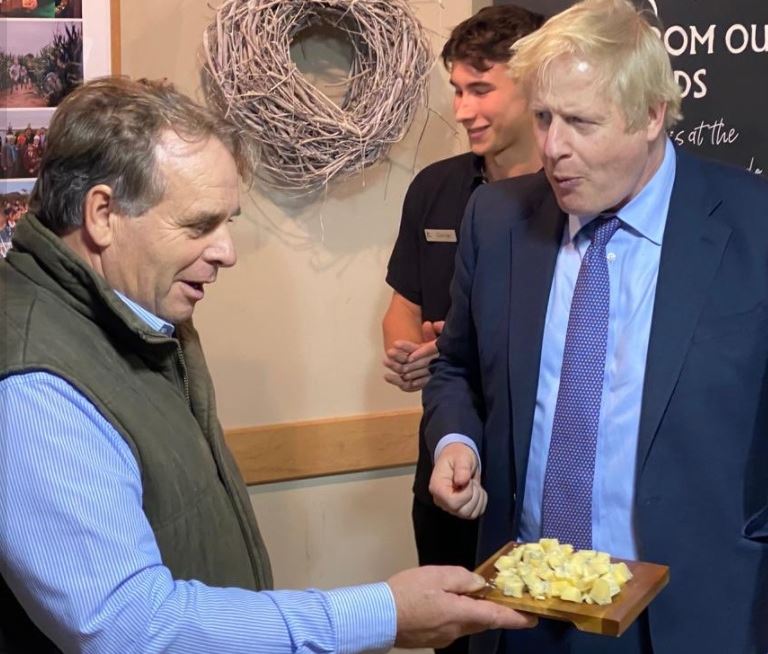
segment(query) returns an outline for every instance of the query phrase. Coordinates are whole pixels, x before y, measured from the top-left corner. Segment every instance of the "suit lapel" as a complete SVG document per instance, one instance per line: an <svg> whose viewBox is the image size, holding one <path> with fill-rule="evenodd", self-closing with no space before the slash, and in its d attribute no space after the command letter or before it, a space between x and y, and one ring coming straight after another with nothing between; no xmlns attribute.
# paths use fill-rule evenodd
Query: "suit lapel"
<svg viewBox="0 0 768 654"><path fill-rule="evenodd" d="M707 296L707 291L718 269L730 232L729 227L710 218L721 200L710 195L697 163L686 154L678 151L676 175L664 234L647 357L638 439L638 474L642 471L662 418L680 374L695 327Z"/></svg>
<svg viewBox="0 0 768 654"><path fill-rule="evenodd" d="M537 209L526 219L513 224L510 235L511 241L509 345L509 380L514 461L517 481L518 513L522 505L521 501L529 452L535 405L543 332L551 286L557 257L562 238L565 216L556 203L551 190Z"/></svg>

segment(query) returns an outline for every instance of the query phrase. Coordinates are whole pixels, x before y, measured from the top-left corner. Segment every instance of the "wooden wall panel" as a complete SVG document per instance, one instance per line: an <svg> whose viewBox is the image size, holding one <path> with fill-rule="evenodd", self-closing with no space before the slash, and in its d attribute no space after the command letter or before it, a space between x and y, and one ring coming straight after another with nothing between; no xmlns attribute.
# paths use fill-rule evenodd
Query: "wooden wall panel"
<svg viewBox="0 0 768 654"><path fill-rule="evenodd" d="M121 45L121 27L120 4L120 0L110 0L111 59L111 75L117 75L121 74L121 64L122 60Z"/></svg>
<svg viewBox="0 0 768 654"><path fill-rule="evenodd" d="M236 459L247 484L257 484L403 466L414 464L417 457L417 438L420 409L394 412L226 430L225 438Z"/></svg>

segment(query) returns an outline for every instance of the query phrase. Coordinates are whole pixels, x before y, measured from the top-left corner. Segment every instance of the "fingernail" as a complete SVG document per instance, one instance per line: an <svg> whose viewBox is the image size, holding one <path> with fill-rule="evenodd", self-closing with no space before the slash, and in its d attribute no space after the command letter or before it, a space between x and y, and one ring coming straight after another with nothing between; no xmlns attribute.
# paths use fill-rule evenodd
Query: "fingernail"
<svg viewBox="0 0 768 654"><path fill-rule="evenodd" d="M484 586L486 582L485 578L480 575L475 573L473 575L475 583L479 585Z"/></svg>

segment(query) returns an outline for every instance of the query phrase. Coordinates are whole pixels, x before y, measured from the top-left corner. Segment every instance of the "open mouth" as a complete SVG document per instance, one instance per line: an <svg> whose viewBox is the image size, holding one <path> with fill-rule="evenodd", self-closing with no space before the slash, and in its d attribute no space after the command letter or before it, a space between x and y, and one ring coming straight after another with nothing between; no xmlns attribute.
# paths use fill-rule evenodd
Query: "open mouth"
<svg viewBox="0 0 768 654"><path fill-rule="evenodd" d="M204 284L201 282L188 281L184 280L182 282L188 290L188 295L194 299L201 299L204 295Z"/></svg>
<svg viewBox="0 0 768 654"><path fill-rule="evenodd" d="M488 131L488 126L484 126L486 127L467 129L468 135L471 140L475 140L480 138Z"/></svg>
<svg viewBox="0 0 768 654"><path fill-rule="evenodd" d="M554 180L557 185L563 188L571 188L575 186L579 183L580 178L576 177L558 176L554 176Z"/></svg>

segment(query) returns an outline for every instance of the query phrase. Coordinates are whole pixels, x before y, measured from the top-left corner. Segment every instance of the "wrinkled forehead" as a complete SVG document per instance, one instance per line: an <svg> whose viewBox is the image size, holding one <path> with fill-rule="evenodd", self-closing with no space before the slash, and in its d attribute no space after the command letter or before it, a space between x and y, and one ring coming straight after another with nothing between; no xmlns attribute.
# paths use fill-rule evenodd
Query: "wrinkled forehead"
<svg viewBox="0 0 768 654"><path fill-rule="evenodd" d="M545 60L532 75L529 83L532 93L539 95L547 95L557 91L558 87L569 82L577 80L580 86L594 86L597 79L597 67L589 60L581 56L573 54L561 54L561 55Z"/></svg>
<svg viewBox="0 0 768 654"><path fill-rule="evenodd" d="M533 103L557 104L588 103L612 104L616 98L611 98L604 72L599 66L586 58L566 53L548 61L539 68L527 84L529 100Z"/></svg>

